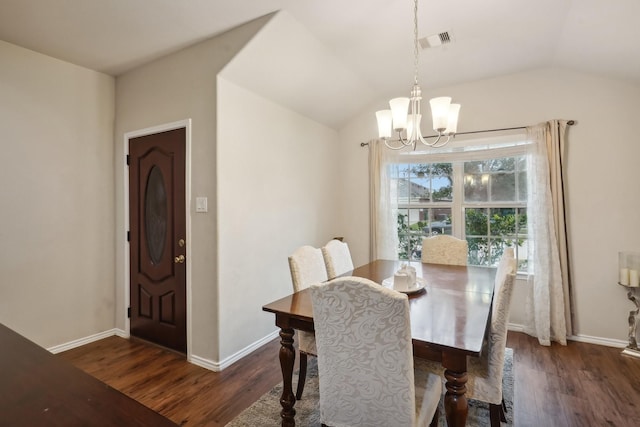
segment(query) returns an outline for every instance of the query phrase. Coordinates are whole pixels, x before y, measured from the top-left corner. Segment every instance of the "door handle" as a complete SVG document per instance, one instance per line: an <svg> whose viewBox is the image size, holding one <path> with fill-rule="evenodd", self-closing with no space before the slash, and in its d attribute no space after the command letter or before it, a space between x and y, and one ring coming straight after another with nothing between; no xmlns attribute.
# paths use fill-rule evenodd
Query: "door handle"
<svg viewBox="0 0 640 427"><path fill-rule="evenodd" d="M174 258L174 263L179 264L181 264L185 262L185 256L183 255L179 255Z"/></svg>

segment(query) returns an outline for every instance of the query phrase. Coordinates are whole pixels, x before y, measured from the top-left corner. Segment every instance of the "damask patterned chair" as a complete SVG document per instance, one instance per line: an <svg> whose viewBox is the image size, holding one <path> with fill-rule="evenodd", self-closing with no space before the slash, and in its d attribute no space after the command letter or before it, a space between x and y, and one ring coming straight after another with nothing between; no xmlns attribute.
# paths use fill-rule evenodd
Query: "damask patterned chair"
<svg viewBox="0 0 640 427"><path fill-rule="evenodd" d="M330 241L321 249L326 267L328 278L332 279L345 273L352 271L354 267L349 248L347 243L335 239Z"/></svg>
<svg viewBox="0 0 640 427"><path fill-rule="evenodd" d="M318 357L320 408L320 418L323 426L411 427L418 426L436 426L438 421L438 405L442 392L442 381L437 375L415 375L413 357L408 296L386 288L367 279L354 277L341 277L321 285L310 286L312 300Z"/></svg>
<svg viewBox="0 0 640 427"><path fill-rule="evenodd" d="M323 256L321 249L306 245L295 250L288 258L294 293L306 288L313 284L327 281L328 277ZM315 338L313 333L302 331L298 331L298 346L300 357L299 379L296 393L296 397L299 401L302 395L306 378L307 364L307 355L317 356L317 352L315 342Z"/></svg>
<svg viewBox="0 0 640 427"><path fill-rule="evenodd" d="M422 253L421 258L423 263L445 264L452 265L467 265L468 248L468 244L466 240L462 240L449 235L437 235L423 238L422 245Z"/></svg>
<svg viewBox="0 0 640 427"><path fill-rule="evenodd" d="M508 322L516 270L516 262L513 248L506 248L497 269L495 279L494 296L492 304L492 314L490 330L487 343L488 349L481 358L467 358L468 380L466 398L489 403L491 427L499 427L501 420L506 422L502 389ZM417 369L433 372L442 373L442 366L438 363L416 358Z"/></svg>

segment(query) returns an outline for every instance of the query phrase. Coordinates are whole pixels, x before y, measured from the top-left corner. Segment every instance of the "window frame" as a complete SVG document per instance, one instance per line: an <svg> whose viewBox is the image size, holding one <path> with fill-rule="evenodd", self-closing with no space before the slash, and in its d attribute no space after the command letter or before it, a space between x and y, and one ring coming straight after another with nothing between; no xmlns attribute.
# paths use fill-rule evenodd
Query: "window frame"
<svg viewBox="0 0 640 427"><path fill-rule="evenodd" d="M446 163L452 163L452 202L435 202L411 203L410 197L407 203L400 203L400 198L396 196L398 215L402 210L413 209L451 208L451 235L466 240L466 209L486 209L503 208L527 211L528 197L523 200L495 202L464 201L464 189L465 177L464 166L465 162L478 161L522 156L526 165L528 161L528 144L523 135L513 135L505 137L495 138L496 144L491 144L492 139L483 138L472 141L465 141L466 146L461 149L455 146L447 150L436 150L436 152L403 152L391 163L399 165ZM518 178L516 169L515 185L518 186ZM518 273L526 273L525 269L519 269ZM528 236L524 236L529 246ZM517 256L520 248L516 247ZM468 146L472 149L465 150ZM521 236L516 231L516 236ZM400 234L398 238L400 244Z"/></svg>

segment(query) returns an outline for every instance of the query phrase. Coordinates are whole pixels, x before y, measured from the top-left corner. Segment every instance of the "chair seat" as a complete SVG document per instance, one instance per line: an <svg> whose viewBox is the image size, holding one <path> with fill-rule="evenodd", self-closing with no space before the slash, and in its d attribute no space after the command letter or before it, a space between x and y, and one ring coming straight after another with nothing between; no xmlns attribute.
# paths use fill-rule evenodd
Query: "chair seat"
<svg viewBox="0 0 640 427"><path fill-rule="evenodd" d="M443 391L442 382L438 376L424 370L419 369L414 363L414 379L415 389L416 411L416 427L423 427L429 426L433 419L433 414L436 413Z"/></svg>
<svg viewBox="0 0 640 427"><path fill-rule="evenodd" d="M304 331L298 331L298 345L299 351L315 356L317 356L317 349L316 345L315 336L313 333Z"/></svg>

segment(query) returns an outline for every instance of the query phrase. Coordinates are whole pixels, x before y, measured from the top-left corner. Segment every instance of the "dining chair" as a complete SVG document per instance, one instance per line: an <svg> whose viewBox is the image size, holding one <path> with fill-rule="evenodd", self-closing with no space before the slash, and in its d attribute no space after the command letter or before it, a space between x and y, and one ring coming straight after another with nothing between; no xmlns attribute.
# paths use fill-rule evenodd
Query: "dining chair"
<svg viewBox="0 0 640 427"><path fill-rule="evenodd" d="M467 265L468 249L468 245L467 241L448 235L437 235L423 238L421 259L423 263L429 263L455 265Z"/></svg>
<svg viewBox="0 0 640 427"><path fill-rule="evenodd" d="M354 267L348 244L339 240L333 239L328 242L325 246L321 248L327 272L328 278L332 279L345 273L352 271Z"/></svg>
<svg viewBox="0 0 640 427"><path fill-rule="evenodd" d="M324 282L328 280L324 259L321 249L306 245L296 249L288 258L294 293L307 288L312 284ZM296 394L296 399L300 400L303 392L306 379L307 363L307 355L317 356L317 353L314 333L303 331L298 331L298 347L300 359L299 376Z"/></svg>
<svg viewBox="0 0 640 427"><path fill-rule="evenodd" d="M438 422L438 404L442 394L442 382L438 375L416 375L414 368L408 296L386 288L370 280L356 277L339 277L325 284L310 286L318 355L320 421L323 426L413 427L418 426L436 426Z"/></svg>
<svg viewBox="0 0 640 427"><path fill-rule="evenodd" d="M502 385L504 369L508 322L516 270L516 261L513 248L506 248L502 256L496 271L490 330L487 341L488 350L479 358L467 357L467 370L468 380L466 386L466 398L489 403L491 427L500 427L500 421L506 422ZM439 363L416 358L417 369L425 370L429 372L442 372L442 367Z"/></svg>

